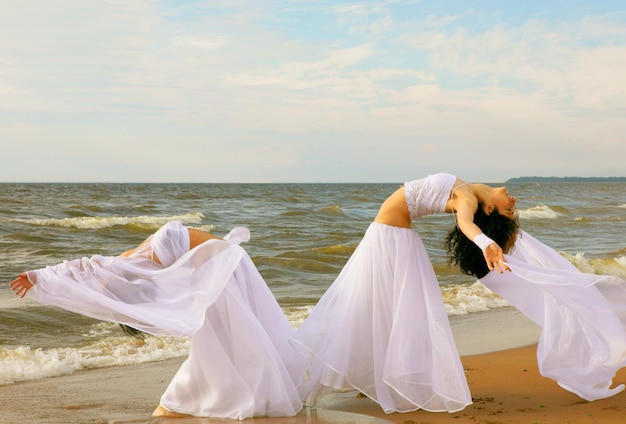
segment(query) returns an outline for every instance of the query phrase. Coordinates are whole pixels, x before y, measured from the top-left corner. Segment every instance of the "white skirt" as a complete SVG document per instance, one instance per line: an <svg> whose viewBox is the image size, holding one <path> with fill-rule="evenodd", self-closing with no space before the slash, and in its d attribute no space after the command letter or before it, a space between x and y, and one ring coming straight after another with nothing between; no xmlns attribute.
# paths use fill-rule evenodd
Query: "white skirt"
<svg viewBox="0 0 626 424"><path fill-rule="evenodd" d="M264 416L294 416L302 407L297 387L304 371L303 359L295 352L287 340L295 331L288 322L275 299L250 259L246 255L214 303L206 309L204 323L192 338L189 356L172 380L161 399L161 405L169 410L197 416L241 419Z"/></svg>
<svg viewBox="0 0 626 424"><path fill-rule="evenodd" d="M302 406L297 387L304 369L303 360L287 341L296 331L289 323L265 282L244 249L234 243L221 240L210 240L185 253L170 266L164 267L148 259L97 256L70 261L27 273L37 282L29 292L29 297L41 303L53 305L98 319L126 324L155 335L169 334L192 337L190 354L162 396L161 404L170 411L204 417L245 419L255 416L293 416Z"/></svg>
<svg viewBox="0 0 626 424"><path fill-rule="evenodd" d="M356 389L380 404L386 413L420 410L455 412L472 403L462 365L452 335L438 282L431 263L419 235L413 230L372 223L361 242L339 275L297 331L293 343L310 361L307 380L300 388L302 397L313 404L328 390Z"/></svg>
<svg viewBox="0 0 626 424"><path fill-rule="evenodd" d="M526 232L521 232L512 254L506 256L512 271L501 274L493 271L480 280L484 285L501 296L542 328L537 351L538 366L541 374L557 381L560 386L589 401L612 396L624 390L624 384L611 389L613 377L618 370L626 365L626 281L615 276L587 274L581 272L554 250L543 244Z"/></svg>

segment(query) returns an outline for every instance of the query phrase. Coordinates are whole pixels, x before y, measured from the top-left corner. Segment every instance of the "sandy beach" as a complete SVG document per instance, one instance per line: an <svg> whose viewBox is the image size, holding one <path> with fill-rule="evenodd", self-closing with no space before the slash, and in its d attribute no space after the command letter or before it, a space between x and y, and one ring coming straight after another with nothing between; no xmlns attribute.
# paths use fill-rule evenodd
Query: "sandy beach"
<svg viewBox="0 0 626 424"><path fill-rule="evenodd" d="M377 404L352 392L326 396L316 409L304 408L296 417L274 418L257 418L245 421L251 423L303 424L373 424L396 423L408 424L427 423L529 423L623 423L626 418L626 391L606 400L587 402L562 389L553 381L539 376L535 357L538 329L515 310L505 309L496 313L475 314L471 319L451 317L451 323L463 362L474 403L458 413L433 413L422 411L398 414L384 414ZM162 393L184 358L165 361L83 371L69 375L0 386L0 423L57 424L91 423L114 424L193 424L230 423L238 421L213 419L166 419L149 417ZM626 372L621 371L614 380L615 384L626 383Z"/></svg>

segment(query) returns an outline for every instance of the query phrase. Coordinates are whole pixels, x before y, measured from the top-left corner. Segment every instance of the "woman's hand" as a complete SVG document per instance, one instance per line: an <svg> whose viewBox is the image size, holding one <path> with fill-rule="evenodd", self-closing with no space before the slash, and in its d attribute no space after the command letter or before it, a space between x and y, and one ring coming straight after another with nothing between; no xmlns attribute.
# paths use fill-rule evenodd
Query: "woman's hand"
<svg viewBox="0 0 626 424"><path fill-rule="evenodd" d="M27 293L33 286L33 285L30 281L25 273L20 273L17 278L13 280L10 284L11 288L15 293L17 295L23 298Z"/></svg>
<svg viewBox="0 0 626 424"><path fill-rule="evenodd" d="M498 273L502 274L504 270L511 272L511 270L509 266L504 257L503 251L498 244L494 242L490 244L487 248L483 250L484 257L487 263L489 270L491 271L495 269Z"/></svg>

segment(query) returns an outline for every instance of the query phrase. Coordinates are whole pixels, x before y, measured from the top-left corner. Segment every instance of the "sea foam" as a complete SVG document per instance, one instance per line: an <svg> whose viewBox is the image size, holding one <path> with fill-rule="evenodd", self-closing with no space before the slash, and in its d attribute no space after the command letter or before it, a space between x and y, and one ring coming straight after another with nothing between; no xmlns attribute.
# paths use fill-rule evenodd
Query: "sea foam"
<svg viewBox="0 0 626 424"><path fill-rule="evenodd" d="M546 205L542 204L526 209L519 210L519 215L520 219L555 219L562 215L560 214Z"/></svg>
<svg viewBox="0 0 626 424"><path fill-rule="evenodd" d="M0 348L0 385L29 380L65 375L81 370L158 361L176 357L186 356L189 350L190 342L189 338L178 338L171 336L162 336L158 337L148 336L141 340L123 335L111 335L80 347L61 347L45 349L36 349L26 346ZM114 325L106 323L97 325Z"/></svg>
<svg viewBox="0 0 626 424"><path fill-rule="evenodd" d="M591 274L604 275L614 275L626 279L626 256L620 256L613 258L587 258L584 253L578 253L574 255L564 254L562 255L567 259L582 272Z"/></svg>
<svg viewBox="0 0 626 424"><path fill-rule="evenodd" d="M165 216L136 216L132 217L120 216L107 216L79 217L52 219L15 220L13 221L40 226L44 226L85 229L97 229L114 227L119 226L130 226L152 228L158 228L170 221L176 220L186 224L196 224L202 222L204 215L199 212L194 212L181 215Z"/></svg>

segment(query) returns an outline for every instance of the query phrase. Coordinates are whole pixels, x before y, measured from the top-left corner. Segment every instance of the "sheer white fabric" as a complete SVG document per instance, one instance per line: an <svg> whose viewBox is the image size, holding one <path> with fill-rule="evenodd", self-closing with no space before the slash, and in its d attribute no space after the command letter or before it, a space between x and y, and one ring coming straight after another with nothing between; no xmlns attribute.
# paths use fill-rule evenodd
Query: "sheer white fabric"
<svg viewBox="0 0 626 424"><path fill-rule="evenodd" d="M538 366L541 374L557 381L560 386L589 401L612 396L624 390L624 384L611 389L613 377L618 370L626 365L626 281L616 276L598 275L583 273L555 251L525 232L521 232L511 254L506 256L512 272L501 275L494 271L480 280L483 284L504 298L542 328L537 351Z"/></svg>
<svg viewBox="0 0 626 424"><path fill-rule="evenodd" d="M189 250L190 240L189 231L180 223L175 221L161 227L154 235L150 241L150 246L162 265L166 267L171 265L180 257ZM246 240L249 239L249 231ZM238 232L243 230L236 230Z"/></svg>
<svg viewBox="0 0 626 424"><path fill-rule="evenodd" d="M301 386L302 397L314 405L325 392L335 389L355 388L380 404L386 413L424 409L430 411L459 411L472 402L464 373L449 325L437 279L419 234L412 230L372 222L358 247L338 277L296 332L293 344L311 361L307 383Z"/></svg>
<svg viewBox="0 0 626 424"><path fill-rule="evenodd" d="M53 305L98 319L122 323L155 335L169 334L192 337L190 355L173 379L162 398L162 405L172 411L199 416L243 419L255 416L294 416L302 406L297 389L303 370L302 360L288 343L288 339L294 332L269 289L246 252L236 243L249 240L249 231L239 227L223 240L210 240L189 251L189 231L179 223L169 223L148 240L160 259L172 264L166 267L149 259L152 255L151 249L142 248L131 258L97 256L70 261L28 273L30 279L37 282L29 292L30 297L42 303Z"/></svg>
<svg viewBox="0 0 626 424"><path fill-rule="evenodd" d="M296 387L302 376L304 368L302 359L286 341L294 332L265 283L247 255L233 274L217 300L206 309L204 323L192 339L190 353L161 398L161 405L170 410L198 416L246 419L255 416L293 416L301 409L302 404Z"/></svg>

